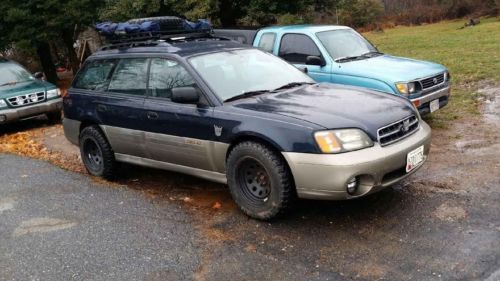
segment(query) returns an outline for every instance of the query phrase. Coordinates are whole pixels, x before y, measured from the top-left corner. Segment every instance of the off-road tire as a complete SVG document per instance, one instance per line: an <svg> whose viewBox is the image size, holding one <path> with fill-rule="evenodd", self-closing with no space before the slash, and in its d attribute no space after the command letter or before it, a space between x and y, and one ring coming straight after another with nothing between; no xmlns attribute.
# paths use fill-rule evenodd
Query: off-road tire
<svg viewBox="0 0 500 281"><path fill-rule="evenodd" d="M46 113L46 116L50 123L53 124L57 124L61 122L62 118L62 112L60 111L55 111L57 112L52 112Z"/></svg>
<svg viewBox="0 0 500 281"><path fill-rule="evenodd" d="M284 158L272 149L261 143L251 141L247 141L238 144L231 150L226 163L228 184L233 199L242 211L250 217L261 220L269 220L284 215L291 207L295 201L296 197L296 193L292 176ZM247 190L246 183L242 181L240 168L244 170L243 164L248 160L257 162L267 173L268 185L270 185L267 197L263 199L254 200L253 196L249 195Z"/></svg>
<svg viewBox="0 0 500 281"><path fill-rule="evenodd" d="M94 176L102 177L109 180L114 178L117 164L115 160L114 153L113 149L100 129L96 126L88 126L83 129L80 134L79 140L79 144L81 156L83 162L86 168L89 173ZM84 147L87 142L94 142L100 150L102 157L101 165L94 167L89 164L89 159Z"/></svg>

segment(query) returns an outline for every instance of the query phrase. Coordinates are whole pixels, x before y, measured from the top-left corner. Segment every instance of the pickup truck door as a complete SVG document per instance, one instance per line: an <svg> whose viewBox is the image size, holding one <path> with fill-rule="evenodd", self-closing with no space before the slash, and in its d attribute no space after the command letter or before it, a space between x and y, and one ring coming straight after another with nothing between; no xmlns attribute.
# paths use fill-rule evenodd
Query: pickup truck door
<svg viewBox="0 0 500 281"><path fill-rule="evenodd" d="M331 70L331 62L323 56L318 47L311 37L305 34L287 33L282 36L278 48L276 49L278 56L293 64L297 67L303 68L307 68L308 73L316 82L331 82L332 77ZM320 58L324 62L324 66L318 65L308 65L306 62L308 56L315 56Z"/></svg>

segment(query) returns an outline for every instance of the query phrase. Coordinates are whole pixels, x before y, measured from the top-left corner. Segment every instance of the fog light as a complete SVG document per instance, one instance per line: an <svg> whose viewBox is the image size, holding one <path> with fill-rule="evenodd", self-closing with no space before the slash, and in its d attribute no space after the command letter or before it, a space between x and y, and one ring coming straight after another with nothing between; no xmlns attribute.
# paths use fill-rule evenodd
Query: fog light
<svg viewBox="0 0 500 281"><path fill-rule="evenodd" d="M7 119L5 115L0 115L0 123L2 123L6 121Z"/></svg>
<svg viewBox="0 0 500 281"><path fill-rule="evenodd" d="M348 194L353 195L355 194L358 188L359 182L357 177L354 177L350 179L347 184L347 190Z"/></svg>

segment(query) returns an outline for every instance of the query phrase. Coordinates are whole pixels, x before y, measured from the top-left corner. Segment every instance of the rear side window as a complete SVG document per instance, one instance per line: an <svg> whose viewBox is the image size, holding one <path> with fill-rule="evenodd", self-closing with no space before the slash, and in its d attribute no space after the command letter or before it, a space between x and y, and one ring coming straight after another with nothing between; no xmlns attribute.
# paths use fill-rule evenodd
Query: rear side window
<svg viewBox="0 0 500 281"><path fill-rule="evenodd" d="M73 88L92 90L101 91L105 91L109 84L111 76L112 71L116 64L116 60L97 60L88 62L84 67L79 73L74 84Z"/></svg>
<svg viewBox="0 0 500 281"><path fill-rule="evenodd" d="M306 35L300 34L287 34L282 37L279 53L279 56L289 62L299 64L305 64L307 56L316 56L320 57L321 54L318 48L311 38Z"/></svg>
<svg viewBox="0 0 500 281"><path fill-rule="evenodd" d="M194 80L184 67L175 61L166 59L156 58L152 59L150 73L149 88L152 96L170 99L173 88L190 86L194 86L195 84Z"/></svg>
<svg viewBox="0 0 500 281"><path fill-rule="evenodd" d="M258 47L265 51L273 53L271 52L273 52L276 36L276 34L274 33L265 33L261 36L260 41Z"/></svg>
<svg viewBox="0 0 500 281"><path fill-rule="evenodd" d="M127 94L134 95L145 95L147 86L147 78L148 66L149 60L145 58L132 58L128 59L121 59L116 67L108 87L108 91L111 92Z"/></svg>

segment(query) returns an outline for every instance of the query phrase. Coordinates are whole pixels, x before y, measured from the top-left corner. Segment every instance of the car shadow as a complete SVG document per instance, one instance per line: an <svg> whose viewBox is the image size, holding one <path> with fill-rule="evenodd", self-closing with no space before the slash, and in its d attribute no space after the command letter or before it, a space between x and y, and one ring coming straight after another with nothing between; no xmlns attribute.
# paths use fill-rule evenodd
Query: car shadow
<svg viewBox="0 0 500 281"><path fill-rule="evenodd" d="M28 131L33 129L45 127L55 125L49 121L45 115L41 115L36 117L28 119L22 120L12 123L4 124L0 124L0 136L7 134L12 134L20 132Z"/></svg>

